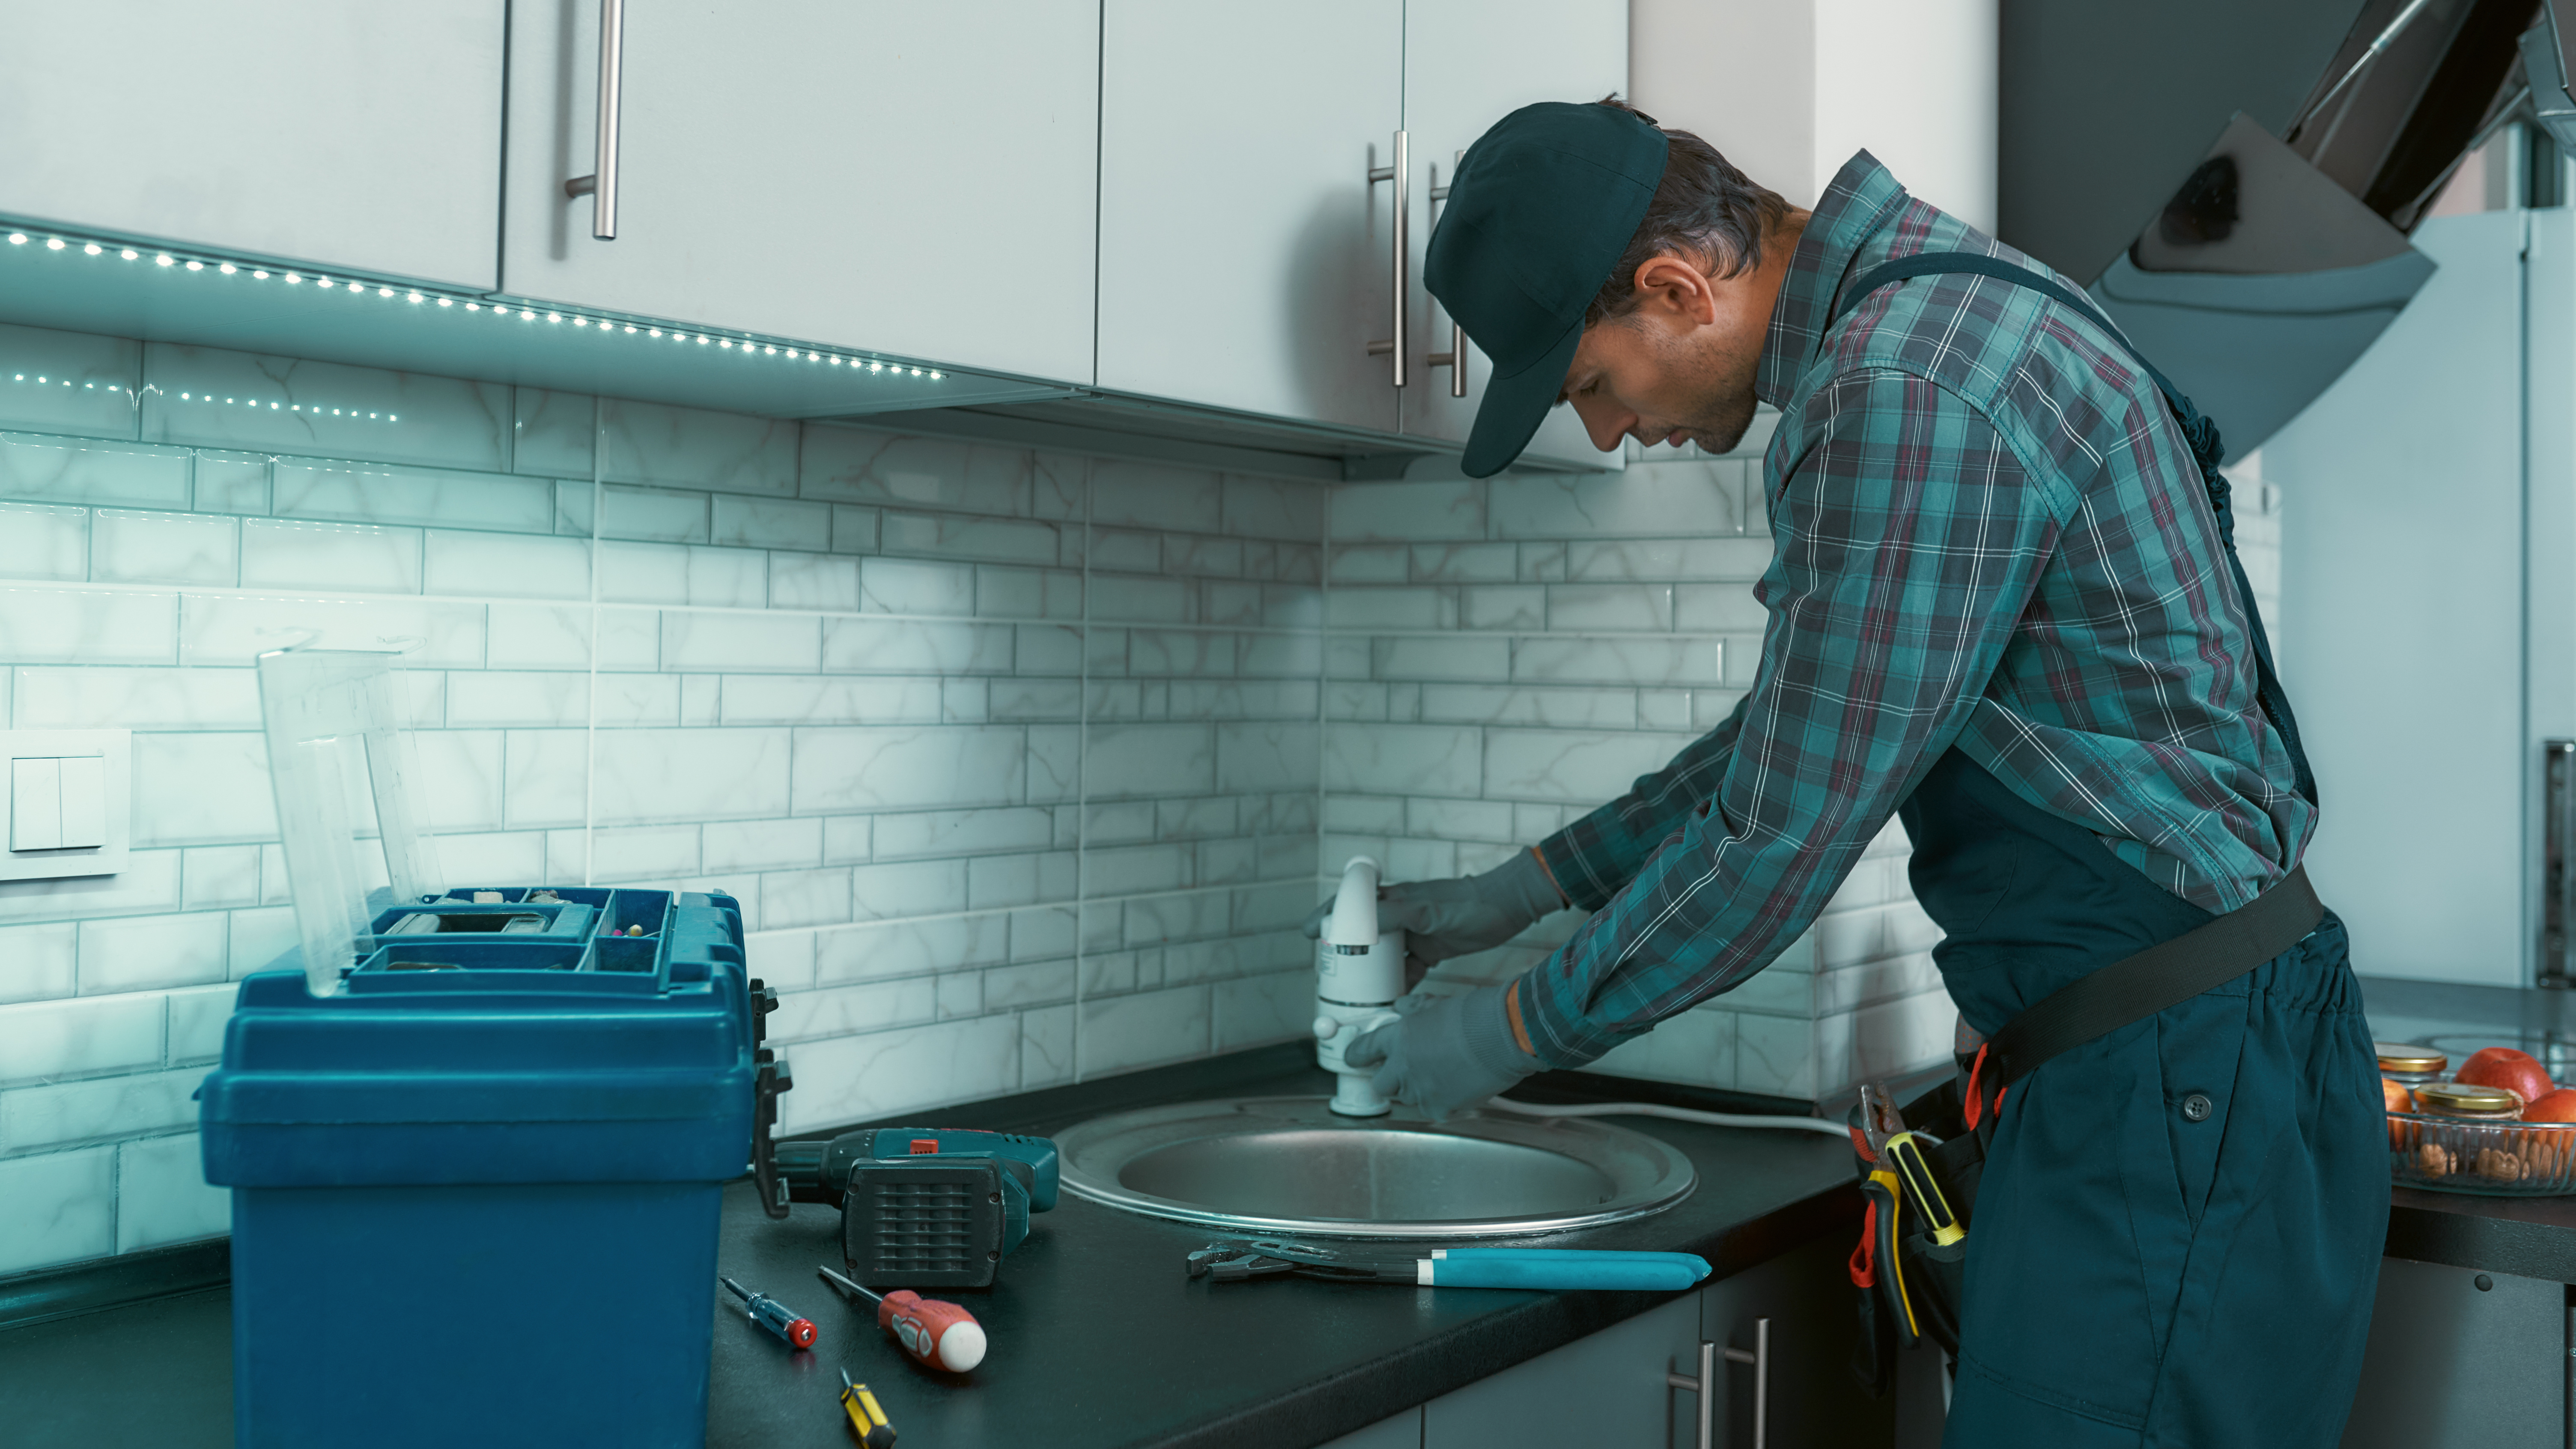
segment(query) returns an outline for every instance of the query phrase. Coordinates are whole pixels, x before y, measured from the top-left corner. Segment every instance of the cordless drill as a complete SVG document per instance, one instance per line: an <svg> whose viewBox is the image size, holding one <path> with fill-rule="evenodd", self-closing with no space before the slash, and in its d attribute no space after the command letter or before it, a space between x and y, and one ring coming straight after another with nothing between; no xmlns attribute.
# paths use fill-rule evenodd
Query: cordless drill
<svg viewBox="0 0 2576 1449"><path fill-rule="evenodd" d="M852 1279L881 1287L988 1287L994 1282L1001 1258L1027 1237L1030 1213L1053 1209L1059 1192L1056 1145L1048 1138L966 1129L896 1127L857 1130L831 1139L778 1142L772 1152L789 1200L835 1205L842 1211L843 1251Z"/></svg>

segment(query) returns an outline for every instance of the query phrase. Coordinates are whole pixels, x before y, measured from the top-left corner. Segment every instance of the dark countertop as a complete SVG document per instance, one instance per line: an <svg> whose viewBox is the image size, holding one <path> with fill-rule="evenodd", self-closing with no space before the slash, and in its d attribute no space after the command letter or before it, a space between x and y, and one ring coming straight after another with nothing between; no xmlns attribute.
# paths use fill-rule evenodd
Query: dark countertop
<svg viewBox="0 0 2576 1449"><path fill-rule="evenodd" d="M727 1189L719 1270L808 1314L822 1331L813 1351L797 1354L721 1307L715 1328L708 1443L721 1449L845 1449L850 1442L836 1403L841 1367L874 1389L908 1447L1043 1444L1059 1449L1167 1446L1278 1449L1316 1445L1647 1310L1670 1295L1417 1289L1288 1279L1221 1285L1186 1278L1182 1257L1215 1233L1117 1211L1066 1195L1005 1262L995 1290L944 1292L974 1312L993 1340L989 1360L969 1376L940 1376L915 1366L883 1332L815 1277L816 1264L839 1266L837 1210L800 1203L785 1223L767 1220L746 1182ZM216 1287L0 1332L0 1415L14 1446L148 1442L168 1446L230 1444L229 1291ZM1682 1147L1701 1172L1698 1188L1677 1207L1631 1224L1530 1242L1700 1252L1723 1276L1771 1259L1822 1234L1850 1234L1860 1214L1849 1150L1817 1134L1722 1129L1643 1118L1617 1119ZM1051 1132L1106 1111L1204 1096L1322 1094L1332 1083L1292 1046L933 1114L941 1124ZM1555 1096L1544 1082L1523 1093L1535 1101Z"/></svg>
<svg viewBox="0 0 2576 1449"><path fill-rule="evenodd" d="M822 1331L814 1351L797 1355L728 1312L715 1325L708 1443L721 1449L841 1449L849 1443L835 1404L840 1367L875 1389L907 1445L1192 1446L1269 1449L1316 1445L1649 1309L1662 1295L1411 1289L1287 1280L1221 1285L1187 1280L1180 1259L1212 1232L1111 1210L1067 1195L1008 1260L995 1290L946 1294L969 1306L993 1337L987 1364L955 1380L922 1370L813 1275L817 1263L838 1263L836 1211L798 1204L783 1224L764 1218L746 1183L727 1189L720 1269L812 1317ZM13 1445L230 1444L230 1294L214 1286L0 1332L0 1419ZM1818 1135L1719 1129L1638 1117L1621 1120L1687 1151L1702 1174L1696 1192L1672 1210L1634 1223L1545 1241L1700 1252L1727 1276L1825 1234L1849 1234L1858 1215L1849 1151ZM2391 1255L2576 1283L2576 1200L2475 1197L2395 1189L2388 1251ZM1323 1092L1330 1079L1275 1048L935 1114L942 1124L1050 1132L1103 1112L1190 1097ZM1563 1079L1542 1079L1522 1095L1560 1098Z"/></svg>

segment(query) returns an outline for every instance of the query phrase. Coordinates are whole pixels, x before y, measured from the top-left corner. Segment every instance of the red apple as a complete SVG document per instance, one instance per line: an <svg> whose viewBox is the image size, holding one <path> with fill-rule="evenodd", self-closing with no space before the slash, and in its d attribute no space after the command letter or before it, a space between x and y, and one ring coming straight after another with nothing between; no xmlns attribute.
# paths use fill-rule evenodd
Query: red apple
<svg viewBox="0 0 2576 1449"><path fill-rule="evenodd" d="M2522 1112L2523 1120L2533 1122L2576 1122L2576 1089L2561 1088L2547 1092L2531 1101Z"/></svg>
<svg viewBox="0 0 2576 1449"><path fill-rule="evenodd" d="M2456 1080L2465 1084L2497 1087L2511 1092L2526 1105L2552 1092L2556 1087L2539 1062L2527 1054L2514 1049L2497 1047L2481 1050L2470 1057L2456 1075Z"/></svg>

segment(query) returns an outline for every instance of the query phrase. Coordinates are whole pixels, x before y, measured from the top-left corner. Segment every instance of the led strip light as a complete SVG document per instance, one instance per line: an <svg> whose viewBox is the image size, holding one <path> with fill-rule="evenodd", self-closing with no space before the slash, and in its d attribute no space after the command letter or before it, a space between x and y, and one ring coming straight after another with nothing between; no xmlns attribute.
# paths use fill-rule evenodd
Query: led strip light
<svg viewBox="0 0 2576 1449"><path fill-rule="evenodd" d="M149 255L155 266L295 286L310 285L324 292L344 291L349 297L395 301L526 323L569 324L605 336L632 337L644 342L672 341L682 345L710 346L722 352L828 365L880 376L945 380L942 371L890 359L788 345L747 335L666 327L593 313L498 303L474 294L447 294L411 286L398 287L307 272L145 250L110 242L47 235L41 242L25 231L10 231L6 242L15 248L39 243L46 251L137 262Z"/></svg>

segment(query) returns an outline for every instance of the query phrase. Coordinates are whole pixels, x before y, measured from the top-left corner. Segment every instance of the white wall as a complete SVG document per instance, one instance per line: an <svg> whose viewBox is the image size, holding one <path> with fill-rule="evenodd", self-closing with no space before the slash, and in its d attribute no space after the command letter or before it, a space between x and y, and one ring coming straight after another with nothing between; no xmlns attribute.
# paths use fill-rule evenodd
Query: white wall
<svg viewBox="0 0 2576 1449"><path fill-rule="evenodd" d="M1990 232L1996 221L1999 0L1632 0L1630 18L1632 99L1664 123L1702 134L1755 180L1808 207L1854 151L1868 148L1916 195Z"/></svg>

